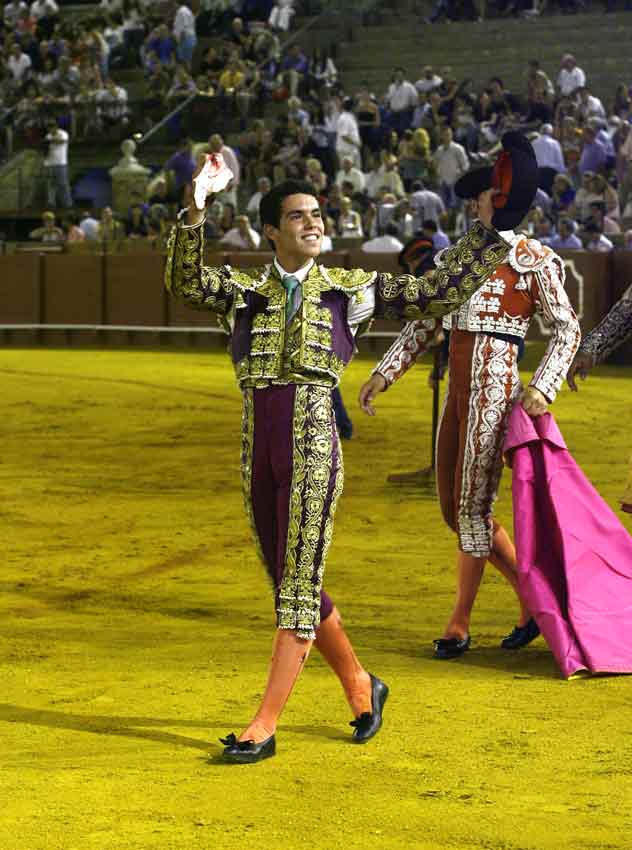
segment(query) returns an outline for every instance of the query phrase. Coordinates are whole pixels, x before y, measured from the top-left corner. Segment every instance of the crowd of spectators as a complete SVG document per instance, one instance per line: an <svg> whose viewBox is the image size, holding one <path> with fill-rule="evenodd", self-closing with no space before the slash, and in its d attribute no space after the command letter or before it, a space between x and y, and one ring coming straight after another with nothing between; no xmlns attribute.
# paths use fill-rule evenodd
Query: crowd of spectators
<svg viewBox="0 0 632 850"><path fill-rule="evenodd" d="M72 207L67 169L68 144L93 131L114 136L126 133L131 111L126 91L116 80L116 68L134 64L143 67L144 93L139 107L150 125L183 99L200 92L217 99L223 114L238 120L230 144L217 132L204 142L193 143L177 119L171 123L174 151L123 220L84 226L86 218L63 220L68 241L164 235L167 223L190 197L192 175L201 152L221 152L236 178L210 206L206 236L234 250L263 247L257 204L274 182L288 177L309 178L321 200L331 248L334 240L354 240L368 251L395 252L413 238L430 239L438 250L468 227L470 210L454 195L454 182L474 164L488 162L506 129L520 128L532 137L541 173L540 189L524 229L552 247L603 251L632 243L632 175L631 92L624 83L605 104L591 90L586 75L572 55L564 54L552 80L535 60L529 63L521 91L510 91L497 76L477 90L471 80L455 80L450 68L422 67L414 75L397 66L383 91L372 91L367 84L347 91L329 51L316 49L308 56L296 37L280 42L292 22L293 2L262 0L204 0L195 18L188 0L164 4L135 0L101 0L98 17L65 22L53 0L35 0L30 7L20 0L5 3L0 83L5 109L13 109L13 126L35 144L45 142L49 212L53 213ZM54 242L56 226L35 229ZM198 37L210 39L201 49Z"/></svg>

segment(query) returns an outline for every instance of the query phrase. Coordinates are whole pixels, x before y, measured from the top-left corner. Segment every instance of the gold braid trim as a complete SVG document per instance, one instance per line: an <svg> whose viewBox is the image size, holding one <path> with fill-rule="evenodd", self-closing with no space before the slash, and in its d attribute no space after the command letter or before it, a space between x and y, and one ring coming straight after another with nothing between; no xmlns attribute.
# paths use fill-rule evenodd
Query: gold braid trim
<svg viewBox="0 0 632 850"><path fill-rule="evenodd" d="M242 489L246 514L253 534L257 555L265 566L265 560L256 527L252 502L252 470L254 439L254 414L253 393L252 389L246 389L243 394L242 425L241 454L241 467Z"/></svg>
<svg viewBox="0 0 632 850"><path fill-rule="evenodd" d="M165 269L165 287L173 295L184 300L193 308L204 310L208 309L220 314L226 314L231 307L234 287L229 267L209 267L202 264L204 246L203 223L197 226L186 227L174 226L169 237L167 245L167 257Z"/></svg>
<svg viewBox="0 0 632 850"><path fill-rule="evenodd" d="M289 509L289 519L284 574L279 594L278 627L297 631L299 638L313 641L320 619L320 595L326 550L323 545L319 564L318 553L326 499L333 463L331 390L326 387L299 384L296 388L293 423L293 471ZM331 516L328 533L331 539Z"/></svg>

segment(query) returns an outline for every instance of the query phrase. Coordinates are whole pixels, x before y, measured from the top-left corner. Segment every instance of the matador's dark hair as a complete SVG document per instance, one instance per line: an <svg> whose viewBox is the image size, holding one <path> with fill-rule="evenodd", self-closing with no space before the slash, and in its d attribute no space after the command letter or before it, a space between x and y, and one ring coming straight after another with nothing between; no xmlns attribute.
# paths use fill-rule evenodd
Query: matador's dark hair
<svg viewBox="0 0 632 850"><path fill-rule="evenodd" d="M318 193L312 184L304 180L288 179L274 186L268 193L264 195L260 202L259 209L260 220L262 225L268 224L278 228L280 224L282 205L285 198L297 194L305 194L310 195L317 199Z"/></svg>

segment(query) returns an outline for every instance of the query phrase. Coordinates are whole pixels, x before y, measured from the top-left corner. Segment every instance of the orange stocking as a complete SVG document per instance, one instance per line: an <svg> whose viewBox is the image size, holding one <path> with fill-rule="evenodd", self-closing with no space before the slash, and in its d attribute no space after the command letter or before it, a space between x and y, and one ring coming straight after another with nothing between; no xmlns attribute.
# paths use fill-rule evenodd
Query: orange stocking
<svg viewBox="0 0 632 850"><path fill-rule="evenodd" d="M278 629L275 638L271 662L266 689L260 706L254 719L239 737L240 741L251 740L258 744L275 733L278 720L309 654L313 641L307 641L298 637L295 631L284 629Z"/></svg>
<svg viewBox="0 0 632 850"><path fill-rule="evenodd" d="M332 612L319 626L316 632L316 647L338 677L345 692L347 700L355 717L359 717L363 712L371 712L372 707L371 696L371 682L369 674L363 667L357 657L342 624L341 617L335 606Z"/></svg>

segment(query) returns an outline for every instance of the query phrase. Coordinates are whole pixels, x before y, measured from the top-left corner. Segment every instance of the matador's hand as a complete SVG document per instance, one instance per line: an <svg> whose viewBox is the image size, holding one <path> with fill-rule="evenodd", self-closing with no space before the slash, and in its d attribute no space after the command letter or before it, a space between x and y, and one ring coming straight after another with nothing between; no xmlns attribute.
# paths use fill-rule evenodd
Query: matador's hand
<svg viewBox="0 0 632 850"><path fill-rule="evenodd" d="M538 390L534 387L528 385L523 392L521 397L521 401L523 408L528 415L532 417L536 417L542 415L548 411L548 402L545 396Z"/></svg>
<svg viewBox="0 0 632 850"><path fill-rule="evenodd" d="M374 416L377 412L370 403L378 393L384 391L387 385L384 377L379 373L374 373L371 377L362 387L359 394L359 404L361 408L367 415Z"/></svg>
<svg viewBox="0 0 632 850"><path fill-rule="evenodd" d="M567 382L570 389L575 392L578 392L578 387L575 381L575 375L578 374L582 380L585 380L589 372L592 368L594 364L592 355L579 353L575 357L575 358L567 374Z"/></svg>

